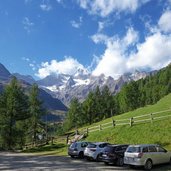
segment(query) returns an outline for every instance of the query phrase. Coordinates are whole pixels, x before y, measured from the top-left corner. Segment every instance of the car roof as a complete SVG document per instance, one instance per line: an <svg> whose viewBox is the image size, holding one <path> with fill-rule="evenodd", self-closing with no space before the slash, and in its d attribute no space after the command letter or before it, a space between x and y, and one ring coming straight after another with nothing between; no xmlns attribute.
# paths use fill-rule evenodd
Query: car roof
<svg viewBox="0 0 171 171"><path fill-rule="evenodd" d="M129 145L129 147L141 147L154 146L160 146L157 144L138 144L136 145Z"/></svg>
<svg viewBox="0 0 171 171"><path fill-rule="evenodd" d="M109 147L115 147L126 146L130 146L127 144L110 144L106 146L106 148Z"/></svg>
<svg viewBox="0 0 171 171"><path fill-rule="evenodd" d="M106 142L94 142L96 143L91 143L94 144L98 145L103 144L110 144Z"/></svg>
<svg viewBox="0 0 171 171"><path fill-rule="evenodd" d="M91 142L83 141L78 141L75 143L89 143Z"/></svg>

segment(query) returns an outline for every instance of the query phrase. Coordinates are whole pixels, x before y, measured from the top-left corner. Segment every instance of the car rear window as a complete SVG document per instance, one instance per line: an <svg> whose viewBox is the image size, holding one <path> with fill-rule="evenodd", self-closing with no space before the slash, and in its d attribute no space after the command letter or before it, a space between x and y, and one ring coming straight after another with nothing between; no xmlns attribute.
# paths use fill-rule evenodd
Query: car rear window
<svg viewBox="0 0 171 171"><path fill-rule="evenodd" d="M107 146L104 148L105 153L106 152L108 152L115 151L115 147Z"/></svg>
<svg viewBox="0 0 171 171"><path fill-rule="evenodd" d="M70 147L71 148L76 148L77 147L77 143L72 143Z"/></svg>
<svg viewBox="0 0 171 171"><path fill-rule="evenodd" d="M96 148L96 144L90 144L86 147L91 148Z"/></svg>
<svg viewBox="0 0 171 171"><path fill-rule="evenodd" d="M141 152L141 151L140 147L128 147L127 152L133 153L137 153Z"/></svg>
<svg viewBox="0 0 171 171"><path fill-rule="evenodd" d="M110 144L107 143L103 143L98 145L100 146L98 147L103 148L105 147Z"/></svg>

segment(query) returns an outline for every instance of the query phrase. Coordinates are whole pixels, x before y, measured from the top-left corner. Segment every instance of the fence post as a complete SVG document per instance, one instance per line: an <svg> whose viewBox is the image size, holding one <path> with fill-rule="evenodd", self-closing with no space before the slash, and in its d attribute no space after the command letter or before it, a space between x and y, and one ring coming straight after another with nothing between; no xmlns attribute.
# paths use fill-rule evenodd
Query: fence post
<svg viewBox="0 0 171 171"><path fill-rule="evenodd" d="M99 125L99 129L101 132L102 129L101 125Z"/></svg>
<svg viewBox="0 0 171 171"><path fill-rule="evenodd" d="M130 118L130 126L133 126L133 118L134 117Z"/></svg>
<svg viewBox="0 0 171 171"><path fill-rule="evenodd" d="M87 136L89 132L88 129L89 128L86 128L86 132Z"/></svg>
<svg viewBox="0 0 171 171"><path fill-rule="evenodd" d="M150 115L151 119L151 123L153 123L153 114L151 113Z"/></svg>
<svg viewBox="0 0 171 171"><path fill-rule="evenodd" d="M112 124L114 128L115 126L115 120L112 119Z"/></svg>

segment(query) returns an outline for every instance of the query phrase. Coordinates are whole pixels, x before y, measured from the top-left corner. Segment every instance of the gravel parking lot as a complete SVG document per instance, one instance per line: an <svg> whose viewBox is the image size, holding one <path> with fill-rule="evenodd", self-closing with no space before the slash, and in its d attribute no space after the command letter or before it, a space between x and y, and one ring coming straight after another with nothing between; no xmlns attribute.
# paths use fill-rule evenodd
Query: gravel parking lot
<svg viewBox="0 0 171 171"><path fill-rule="evenodd" d="M101 162L92 162L84 160L78 159L71 159L70 157L66 156L34 156L29 154L13 153L4 152L0 152L0 170L14 170L18 171L21 170L21 171L26 170L45 170L50 171L48 170L68 171L111 171L132 170L143 170L142 168L130 169L130 168L126 166L122 167L110 166L106 166ZM155 171L159 171L163 170L167 171L171 170L171 166L168 164L165 165L155 166L153 170Z"/></svg>

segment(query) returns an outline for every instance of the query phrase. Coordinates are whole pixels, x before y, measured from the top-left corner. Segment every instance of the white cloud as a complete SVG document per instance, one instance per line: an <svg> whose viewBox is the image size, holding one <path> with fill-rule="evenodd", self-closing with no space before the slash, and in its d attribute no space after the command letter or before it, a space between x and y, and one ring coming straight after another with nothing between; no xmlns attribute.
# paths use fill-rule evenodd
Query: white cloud
<svg viewBox="0 0 171 171"><path fill-rule="evenodd" d="M30 59L26 57L22 57L22 60L29 62L30 60Z"/></svg>
<svg viewBox="0 0 171 171"><path fill-rule="evenodd" d="M49 11L53 8L49 5L45 4L41 4L40 7L43 11Z"/></svg>
<svg viewBox="0 0 171 171"><path fill-rule="evenodd" d="M171 62L171 35L167 35L167 36L159 32L157 33L156 33L147 37L144 43L137 45L137 53L131 55L128 60L127 65L129 69L136 68L141 68L148 67L152 69L152 70L159 69L167 65Z"/></svg>
<svg viewBox="0 0 171 171"><path fill-rule="evenodd" d="M62 3L62 0L55 0L59 3Z"/></svg>
<svg viewBox="0 0 171 171"><path fill-rule="evenodd" d="M28 65L33 69L31 70L35 71L37 67L36 68L35 64L31 63Z"/></svg>
<svg viewBox="0 0 171 171"><path fill-rule="evenodd" d="M49 11L53 8L52 7L49 2L49 0L43 0L41 4L40 3L40 8L44 11Z"/></svg>
<svg viewBox="0 0 171 171"><path fill-rule="evenodd" d="M24 28L29 34L31 32L32 28L34 25L34 23L30 21L31 20L27 17L25 17L22 22L24 26Z"/></svg>
<svg viewBox="0 0 171 171"><path fill-rule="evenodd" d="M131 26L128 30L126 35L123 40L125 45L128 46L132 44L136 44L134 43L138 42L139 36L138 37L138 33L139 32L135 31Z"/></svg>
<svg viewBox="0 0 171 171"><path fill-rule="evenodd" d="M160 18L158 24L160 29L165 32L171 32L171 11L165 11L161 17Z"/></svg>
<svg viewBox="0 0 171 171"><path fill-rule="evenodd" d="M98 22L98 32L101 32L105 27L106 23L104 22Z"/></svg>
<svg viewBox="0 0 171 171"><path fill-rule="evenodd" d="M76 28L80 28L82 24L82 17L79 17L79 21L72 20L70 23L71 23L72 27Z"/></svg>
<svg viewBox="0 0 171 171"><path fill-rule="evenodd" d="M106 44L108 42L109 38L107 35L99 33L96 34L92 36L91 35L91 39L92 39L94 43L99 44L97 43L102 43Z"/></svg>
<svg viewBox="0 0 171 171"><path fill-rule="evenodd" d="M98 64L94 71L92 73L93 75L97 75L97 76L101 74L105 74L107 76L111 76L115 78L119 78L117 77L122 74L126 71L125 63L125 59L124 57L118 48L114 44L113 46L107 47L107 48L104 53L101 57L101 59Z"/></svg>
<svg viewBox="0 0 171 171"><path fill-rule="evenodd" d="M41 64L41 68L39 68L38 73L35 75L39 77L39 78L43 78L51 74L57 74L61 73L65 74L69 74L71 75L75 73L78 69L79 68L83 69L84 68L82 64L81 64L75 59L71 57L66 57L65 60L61 61L53 60L50 61L52 62L44 62Z"/></svg>
<svg viewBox="0 0 171 171"><path fill-rule="evenodd" d="M103 17L105 17L114 12L120 12L124 11L131 12L137 11L136 10L140 5L149 1L150 0L140 0L142 1L136 0L93 0L95 1L89 0L77 0L81 8L88 10L89 13L91 14L95 14L99 15Z"/></svg>
<svg viewBox="0 0 171 171"><path fill-rule="evenodd" d="M106 49L104 53L100 58L99 62L93 72L92 71L93 75L99 75L103 73L108 76L111 76L115 78L119 78L117 77L127 71L126 62L127 60L126 51L128 47L128 46L133 45L137 42L138 38L138 32L136 31L131 27L130 27L127 32L125 36L123 39L119 39L117 36L109 37L105 35L101 34L97 34L92 36L92 40L96 43L103 43L106 45Z"/></svg>
<svg viewBox="0 0 171 171"><path fill-rule="evenodd" d="M115 78L118 78L118 76L123 74L126 72L130 72L136 69L140 69L149 68L152 70L159 69L171 63L171 34L169 35L162 34L158 29L158 31L151 34L146 37L144 42L140 43L138 43L138 34L132 27L130 28L129 28L125 36L121 39L113 36L111 38L104 35L99 38L94 39L96 44L97 43L101 43L103 42L106 46L106 48L104 52L99 58L99 63L98 61L96 68L91 72L95 75L99 75L103 73L108 76L111 76ZM133 46L134 48L130 48L130 46ZM129 53L126 52L129 51Z"/></svg>

